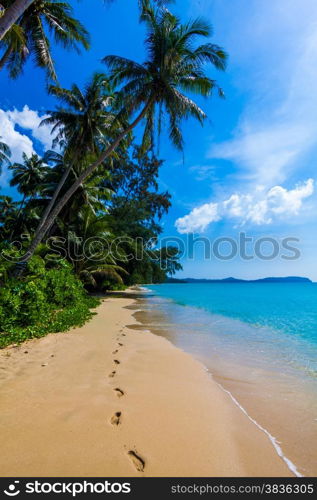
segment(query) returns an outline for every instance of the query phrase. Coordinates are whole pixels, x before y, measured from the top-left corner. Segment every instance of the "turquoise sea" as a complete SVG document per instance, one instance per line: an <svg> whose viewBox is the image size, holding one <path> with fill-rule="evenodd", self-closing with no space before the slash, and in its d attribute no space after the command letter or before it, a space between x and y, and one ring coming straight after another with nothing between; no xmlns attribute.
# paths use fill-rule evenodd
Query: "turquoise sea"
<svg viewBox="0 0 317 500"><path fill-rule="evenodd" d="M192 308L186 312L182 311L188 320L188 315L199 318L200 332L207 334L218 329L223 349L228 348L246 349L260 360L266 354L270 354L272 364L283 362L306 373L307 376L316 377L317 373L317 283L294 283L290 284L278 283L274 284L266 283L220 284L172 284L154 285L150 287L157 296L171 300L169 308L173 305L186 306Z"/></svg>
<svg viewBox="0 0 317 500"><path fill-rule="evenodd" d="M226 390L246 409L247 413L272 434L282 445L283 451L305 476L317 474L317 284L313 283L212 283L196 284L173 284L149 285L146 303L142 308L147 327L159 335L164 335L177 346L190 353L203 362L220 385Z"/></svg>

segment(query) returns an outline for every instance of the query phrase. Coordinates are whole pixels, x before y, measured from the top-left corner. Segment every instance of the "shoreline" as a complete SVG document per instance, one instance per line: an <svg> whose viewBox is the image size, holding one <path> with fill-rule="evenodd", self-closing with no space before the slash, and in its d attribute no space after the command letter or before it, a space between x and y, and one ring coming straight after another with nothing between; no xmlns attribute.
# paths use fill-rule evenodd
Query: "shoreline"
<svg viewBox="0 0 317 500"><path fill-rule="evenodd" d="M256 358L251 357L252 352L245 340L241 323L236 331L230 323L227 329L226 317L217 316L185 303L179 303L159 293L154 288L145 301L139 301L140 307L135 316L145 329L150 329L153 333L168 339L173 345L184 350L206 366L212 375L213 380L217 383L232 397L232 401L243 411L265 432L278 453L283 455L291 470L300 477L316 477L316 449L314 445L316 437L316 385L295 372L284 368L283 364L273 363L276 358L272 357L272 365L269 358L261 357L265 350L260 342ZM263 337L263 343L267 338Z"/></svg>
<svg viewBox="0 0 317 500"><path fill-rule="evenodd" d="M82 328L29 341L17 347L4 349L0 355L1 376L0 381L4 411L0 417L3 429L1 463L2 476L77 476L88 477L106 476L113 477L152 476L206 477L210 476L265 477L289 477L293 475L276 451L266 435L249 420L206 370L204 365L163 338L148 331L139 331L128 327L136 322L133 316L136 292L131 291L122 298L114 296L104 299L95 316Z"/></svg>
<svg viewBox="0 0 317 500"><path fill-rule="evenodd" d="M219 380L222 377L215 377L211 369L205 363L204 359L193 355L190 351L185 350L180 346L176 344L169 337L168 340L171 344L184 352L188 353L200 362L211 377L213 383L215 383L223 392L227 394L232 401L247 418L262 432L266 435L274 448L277 454L285 463L291 473L296 477L305 477L299 470L298 466L287 457L282 448L280 441L268 430L264 427L254 418L250 414L229 389L224 386ZM136 317L140 313L140 321L137 321L141 328L145 324L150 331L156 335L159 335L166 339L164 333L159 332L157 327L154 327L143 319L144 310L141 308L134 311ZM141 290L148 291L149 289L141 287ZM145 295L144 299L146 299Z"/></svg>

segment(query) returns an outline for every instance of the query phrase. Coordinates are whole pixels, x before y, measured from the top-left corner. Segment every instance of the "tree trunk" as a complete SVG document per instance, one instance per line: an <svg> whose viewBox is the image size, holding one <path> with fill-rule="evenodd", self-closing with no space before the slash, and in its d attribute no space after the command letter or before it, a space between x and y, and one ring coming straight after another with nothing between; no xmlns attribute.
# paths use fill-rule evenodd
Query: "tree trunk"
<svg viewBox="0 0 317 500"><path fill-rule="evenodd" d="M25 11L35 0L16 0L10 7L5 10L4 15L0 19L0 40L4 39L3 38L12 26L19 18Z"/></svg>
<svg viewBox="0 0 317 500"><path fill-rule="evenodd" d="M22 262L27 262L33 255L36 249L36 248L52 225L60 212L65 205L78 188L86 179L118 146L122 140L128 133L134 129L146 114L153 102L153 97L151 97L141 112L137 117L117 138L100 156L97 160L90 165L76 180L68 190L62 197L51 212L42 226L37 230L33 240L26 253L22 258Z"/></svg>
<svg viewBox="0 0 317 500"><path fill-rule="evenodd" d="M10 56L12 52L12 48L9 46L5 52L0 60L0 72L3 69Z"/></svg>
<svg viewBox="0 0 317 500"><path fill-rule="evenodd" d="M18 228L20 216L21 215L24 204L25 202L26 196L24 193L23 197L22 201L21 201L18 213L16 219L16 223L14 227L11 232L10 237L10 241L12 241L14 234L17 228Z"/></svg>
<svg viewBox="0 0 317 500"><path fill-rule="evenodd" d="M73 161L65 171L52 197L45 210L38 226L35 233L34 238L35 239L36 239L40 231L47 219L56 201L58 196L68 177L73 167L74 161Z"/></svg>

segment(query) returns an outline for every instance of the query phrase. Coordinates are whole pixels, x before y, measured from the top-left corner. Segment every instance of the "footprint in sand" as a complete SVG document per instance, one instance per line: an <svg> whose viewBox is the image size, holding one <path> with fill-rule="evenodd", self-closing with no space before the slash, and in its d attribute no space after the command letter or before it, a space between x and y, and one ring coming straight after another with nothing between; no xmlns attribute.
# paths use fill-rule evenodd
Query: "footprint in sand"
<svg viewBox="0 0 317 500"><path fill-rule="evenodd" d="M123 345L123 344L119 342L118 343L118 344L121 348Z"/></svg>
<svg viewBox="0 0 317 500"><path fill-rule="evenodd" d="M116 412L112 417L110 421L112 425L116 425L118 426L121 422L121 412Z"/></svg>
<svg viewBox="0 0 317 500"><path fill-rule="evenodd" d="M145 462L141 456L136 452L134 450L130 450L128 453L129 456L133 464L137 471L143 472L145 467Z"/></svg>
<svg viewBox="0 0 317 500"><path fill-rule="evenodd" d="M111 378L113 378L115 376L116 372L117 371L114 371L110 373L109 376Z"/></svg>
<svg viewBox="0 0 317 500"><path fill-rule="evenodd" d="M114 363L118 365L119 363L120 365L120 361L116 359L115 358Z"/></svg>
<svg viewBox="0 0 317 500"><path fill-rule="evenodd" d="M118 349L116 349L116 350L111 353L113 354L117 354L118 353Z"/></svg>
<svg viewBox="0 0 317 500"><path fill-rule="evenodd" d="M116 393L118 397L122 397L124 395L124 391L119 388L115 388L114 390Z"/></svg>

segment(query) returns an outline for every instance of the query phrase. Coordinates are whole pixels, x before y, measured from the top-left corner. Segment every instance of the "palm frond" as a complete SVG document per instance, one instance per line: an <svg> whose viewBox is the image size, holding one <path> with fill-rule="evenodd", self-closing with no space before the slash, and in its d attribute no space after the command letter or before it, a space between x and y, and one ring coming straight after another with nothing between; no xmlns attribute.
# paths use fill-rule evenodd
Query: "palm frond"
<svg viewBox="0 0 317 500"><path fill-rule="evenodd" d="M10 77L15 78L23 71L24 65L30 54L33 58L35 65L46 70L48 79L57 80L51 46L49 39L54 39L56 44L62 45L66 49L70 49L80 53L80 48L88 49L90 46L90 38L89 34L83 25L78 20L73 17L73 10L69 2L63 2L56 0L35 0L24 12L17 22L13 25L4 38L3 42L7 47L11 57L6 57L5 64L9 71Z"/></svg>

